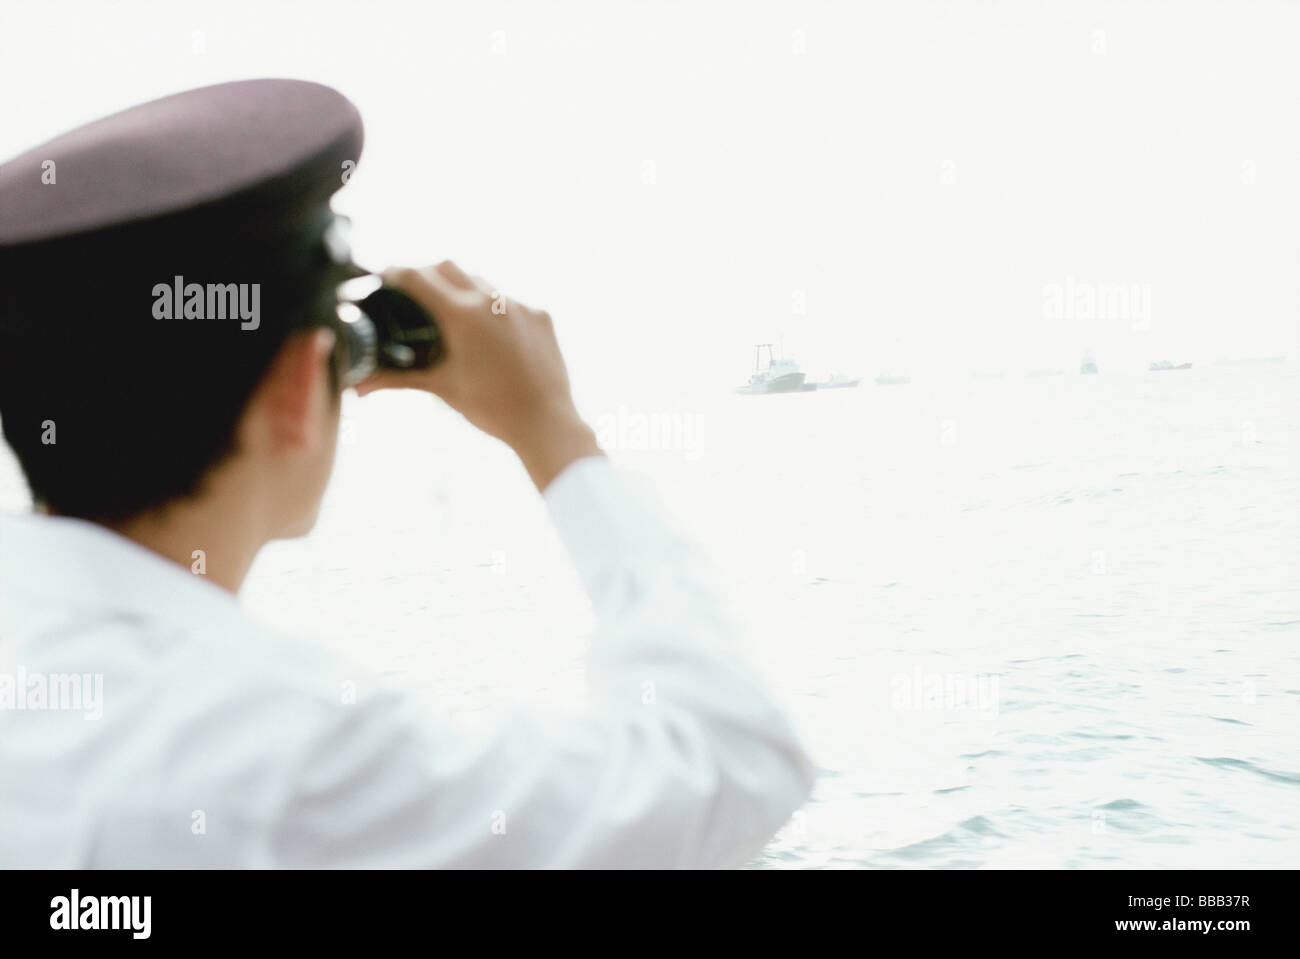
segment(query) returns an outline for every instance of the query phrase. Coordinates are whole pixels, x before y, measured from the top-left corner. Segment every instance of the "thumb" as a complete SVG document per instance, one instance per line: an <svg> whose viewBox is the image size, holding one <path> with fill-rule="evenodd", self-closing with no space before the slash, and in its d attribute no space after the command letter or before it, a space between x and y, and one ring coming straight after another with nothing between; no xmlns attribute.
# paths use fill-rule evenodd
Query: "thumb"
<svg viewBox="0 0 1300 959"><path fill-rule="evenodd" d="M385 370L374 374L355 386L356 393L360 397L380 389L409 388L415 385L402 382L403 374Z"/></svg>
<svg viewBox="0 0 1300 959"><path fill-rule="evenodd" d="M408 371L385 369L379 371L355 386L358 398L379 390L390 389L414 389L442 396L446 374L445 369L440 365L430 369Z"/></svg>

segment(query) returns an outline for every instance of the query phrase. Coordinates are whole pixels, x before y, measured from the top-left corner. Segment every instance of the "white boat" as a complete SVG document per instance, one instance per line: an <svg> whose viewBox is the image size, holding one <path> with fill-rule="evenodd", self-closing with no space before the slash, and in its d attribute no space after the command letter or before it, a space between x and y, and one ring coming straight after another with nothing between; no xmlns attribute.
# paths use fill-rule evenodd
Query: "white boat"
<svg viewBox="0 0 1300 959"><path fill-rule="evenodd" d="M851 376L847 373L832 373L829 378L814 384L818 390L848 390L862 382L862 377Z"/></svg>
<svg viewBox="0 0 1300 959"><path fill-rule="evenodd" d="M772 344L756 344L755 369L748 383L735 389L738 394L760 394L804 391L815 387L805 384L806 375L793 360L776 358ZM761 362L765 349L767 354L767 363L765 367Z"/></svg>
<svg viewBox="0 0 1300 959"><path fill-rule="evenodd" d="M1098 374L1098 368L1095 359L1090 355L1085 355L1081 361L1080 374Z"/></svg>
<svg viewBox="0 0 1300 959"><path fill-rule="evenodd" d="M803 389L814 389L819 390L849 388L855 388L860 384L861 378L846 374L832 373L827 380L804 384Z"/></svg>

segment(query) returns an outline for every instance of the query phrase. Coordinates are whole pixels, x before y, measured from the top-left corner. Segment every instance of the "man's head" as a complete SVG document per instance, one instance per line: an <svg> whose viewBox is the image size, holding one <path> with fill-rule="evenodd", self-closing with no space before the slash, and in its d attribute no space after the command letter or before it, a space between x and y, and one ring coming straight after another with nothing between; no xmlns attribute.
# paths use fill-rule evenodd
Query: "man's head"
<svg viewBox="0 0 1300 959"><path fill-rule="evenodd" d="M342 186L361 153L361 123L355 107L332 89L300 81L264 80L220 85L164 98L82 127L0 166L0 420L38 503L53 512L115 525L205 499L253 513L268 538L301 534L311 527L332 465L339 414L339 390L327 324L344 270L322 251L321 235L332 218L328 197Z"/></svg>
<svg viewBox="0 0 1300 959"><path fill-rule="evenodd" d="M339 419L339 392L332 364L333 332L320 326L261 338L166 336L164 349L130 339L114 342L99 336L74 347L74 357L44 352L32 342L6 340L0 362L0 415L6 440L19 459L36 503L48 511L114 525L184 502L212 497L262 512L268 538L301 535L311 527L332 466Z"/></svg>

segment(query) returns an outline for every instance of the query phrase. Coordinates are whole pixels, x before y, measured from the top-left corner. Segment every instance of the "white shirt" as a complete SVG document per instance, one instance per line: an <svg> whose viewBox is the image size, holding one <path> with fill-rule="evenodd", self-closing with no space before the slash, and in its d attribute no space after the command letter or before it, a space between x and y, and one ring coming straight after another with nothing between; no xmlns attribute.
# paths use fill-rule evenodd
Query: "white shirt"
<svg viewBox="0 0 1300 959"><path fill-rule="evenodd" d="M656 499L637 478L596 457L572 463L546 490L545 499L593 603L598 625L586 666L592 706L579 714L516 711L486 732L470 732L436 719L426 704L393 690L350 700L339 692L347 680L363 690L383 687L338 654L264 629L246 617L231 593L103 527L74 519L24 514L0 522L0 867L711 867L739 865L753 856L811 792L813 768L786 719L745 665L698 550L668 524Z"/></svg>

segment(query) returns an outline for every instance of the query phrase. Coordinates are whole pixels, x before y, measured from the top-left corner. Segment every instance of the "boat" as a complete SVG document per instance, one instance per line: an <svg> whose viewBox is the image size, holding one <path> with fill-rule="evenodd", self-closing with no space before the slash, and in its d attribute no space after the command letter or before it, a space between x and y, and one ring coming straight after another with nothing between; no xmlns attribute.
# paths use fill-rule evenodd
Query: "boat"
<svg viewBox="0 0 1300 959"><path fill-rule="evenodd" d="M856 388L860 383L862 378L844 374L832 374L827 380L804 384L804 389L825 389Z"/></svg>
<svg viewBox="0 0 1300 959"><path fill-rule="evenodd" d="M736 388L736 393L747 394L758 394L798 392L817 388L813 385L805 385L806 375L792 359L776 358L772 344L758 344L755 348L755 370L747 384ZM767 366L762 366L762 357L765 350L767 354Z"/></svg>
<svg viewBox="0 0 1300 959"><path fill-rule="evenodd" d="M1185 370L1192 368L1192 363L1188 362L1182 364L1176 365L1169 361L1165 360L1152 363L1149 367L1149 371Z"/></svg>
<svg viewBox="0 0 1300 959"><path fill-rule="evenodd" d="M1090 355L1085 355L1081 361L1080 374L1098 374L1098 368L1095 359Z"/></svg>
<svg viewBox="0 0 1300 959"><path fill-rule="evenodd" d="M898 385L907 384L911 382L910 376L902 375L891 375L881 374L876 377L874 381L877 385Z"/></svg>

